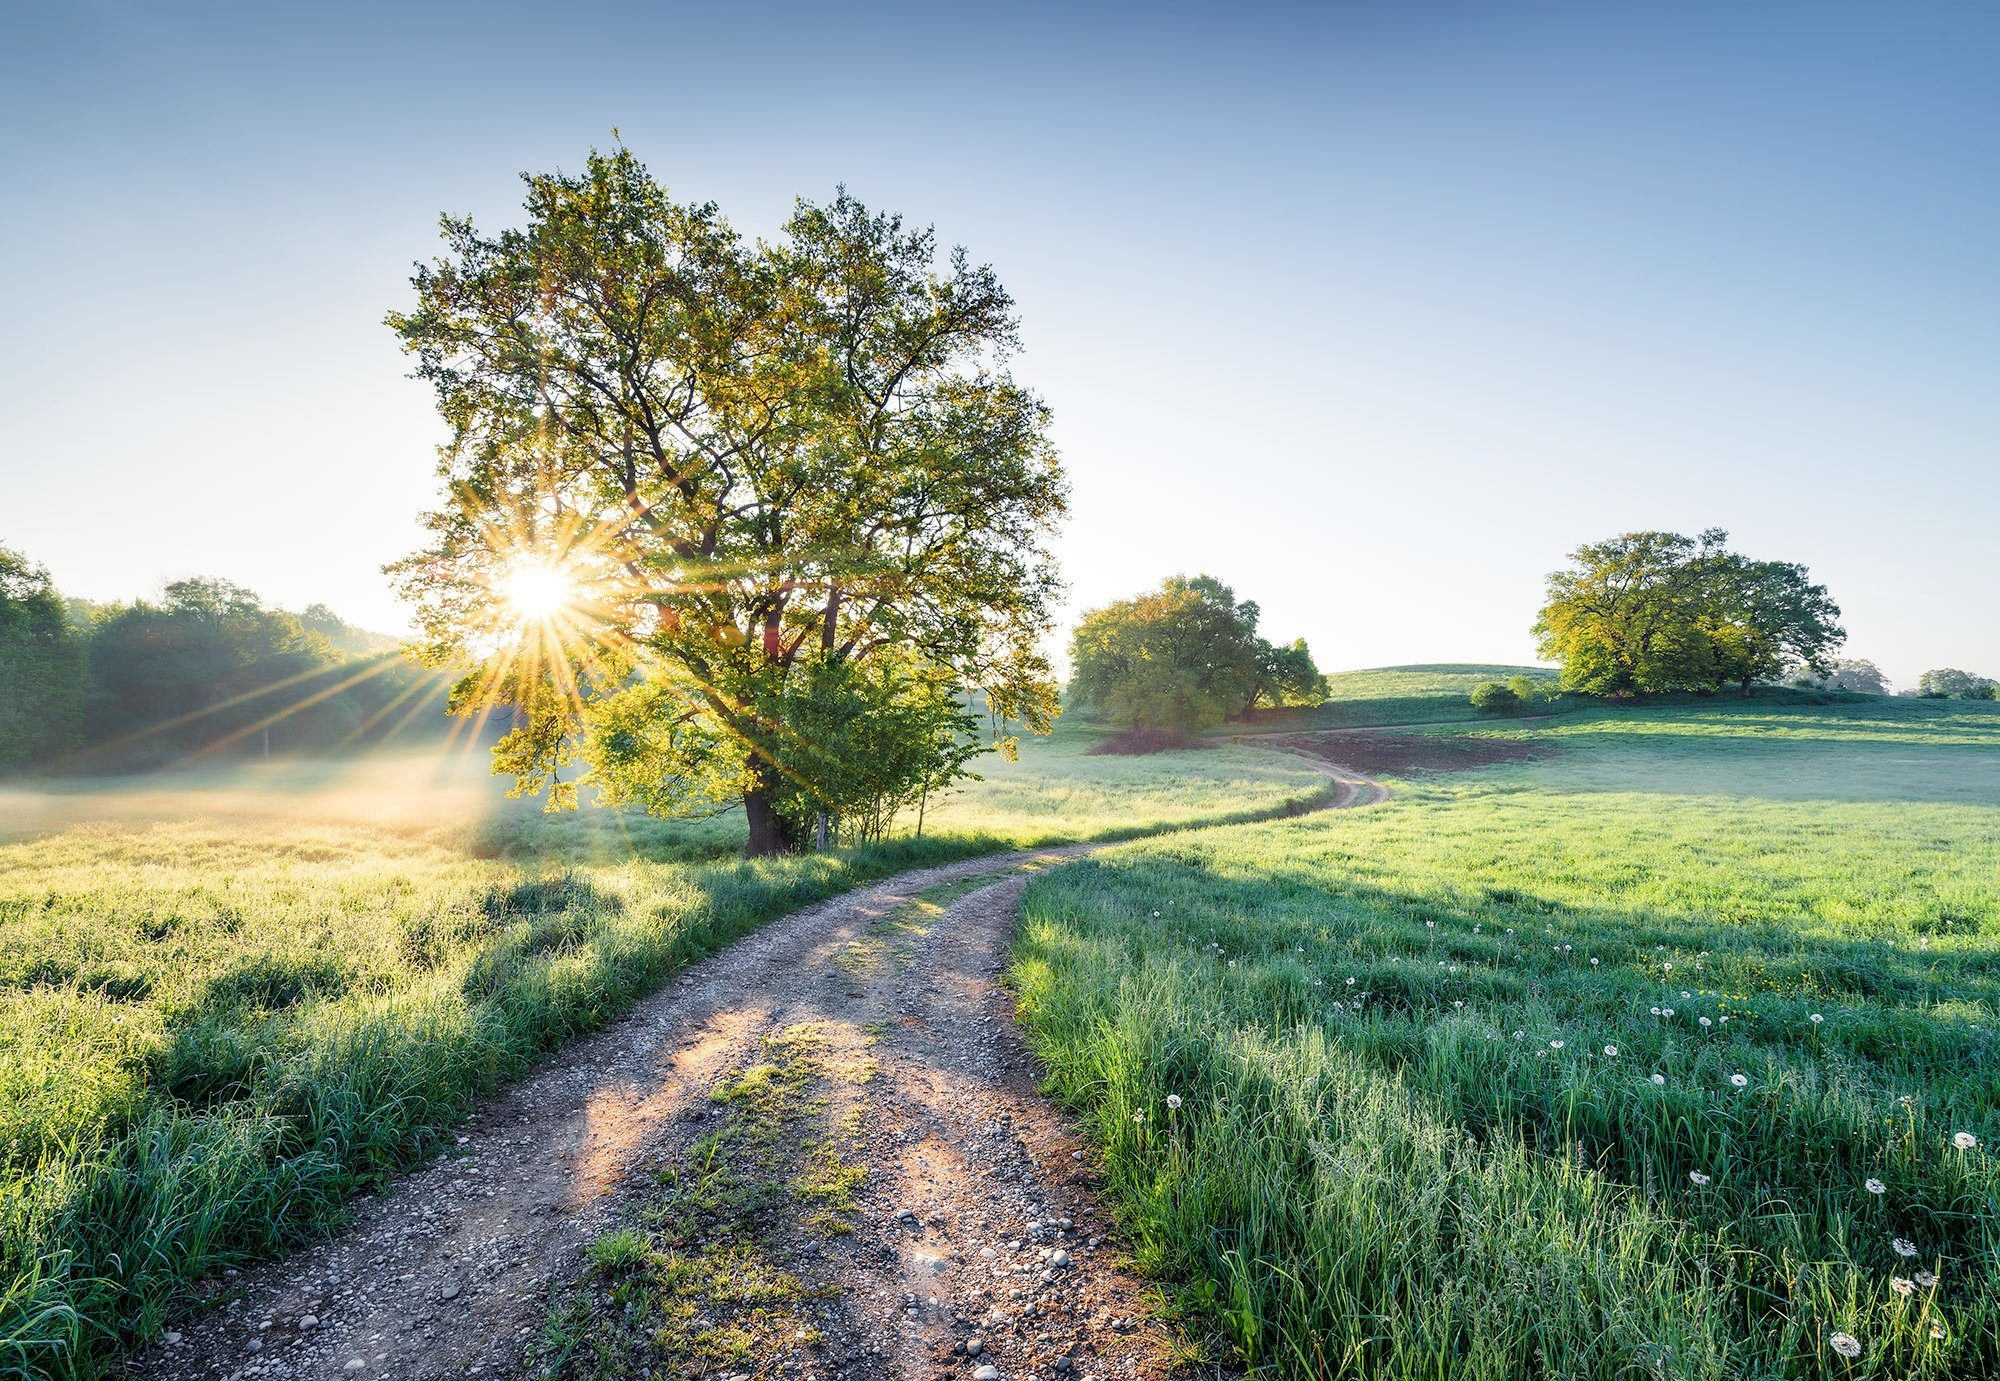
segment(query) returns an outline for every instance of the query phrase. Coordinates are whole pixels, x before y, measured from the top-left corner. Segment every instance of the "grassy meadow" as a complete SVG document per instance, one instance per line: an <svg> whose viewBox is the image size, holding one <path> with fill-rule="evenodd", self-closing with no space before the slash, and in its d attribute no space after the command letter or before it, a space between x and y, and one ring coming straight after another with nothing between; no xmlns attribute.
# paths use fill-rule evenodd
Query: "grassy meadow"
<svg viewBox="0 0 2000 1381"><path fill-rule="evenodd" d="M608 1021L680 965L795 907L913 864L1056 839L1117 837L1202 816L1281 810L1324 789L1324 775L1298 759L1237 746L1137 760L1088 756L1092 733L1071 726L932 809L924 837L814 856L740 862L741 817L675 823L607 811L553 816L503 796L478 763L415 757L160 776L54 790L0 789L0 1375L95 1371L133 1336L148 1333L197 1278L324 1230L348 1196L427 1152L476 1098L573 1035Z"/></svg>
<svg viewBox="0 0 2000 1381"><path fill-rule="evenodd" d="M1141 1257L1251 1365L1297 1376L1981 1377L2000 1374L2000 723L2000 707L1872 699L1819 707L1760 701L1586 714L1495 730L1547 750L1539 760L1401 782L1383 806L1138 842L1043 876L1030 890L1014 975L1056 1092L1084 1112Z"/></svg>
<svg viewBox="0 0 2000 1381"><path fill-rule="evenodd" d="M1256 731L1293 731L1469 721L1483 717L1468 704L1472 691L1482 683L1523 675L1552 689L1558 673L1547 667L1475 664L1417 664L1333 673L1325 677L1327 699L1318 706L1262 710L1255 715L1253 726ZM1586 702L1565 696L1554 703L1532 706L1522 713L1545 714Z"/></svg>

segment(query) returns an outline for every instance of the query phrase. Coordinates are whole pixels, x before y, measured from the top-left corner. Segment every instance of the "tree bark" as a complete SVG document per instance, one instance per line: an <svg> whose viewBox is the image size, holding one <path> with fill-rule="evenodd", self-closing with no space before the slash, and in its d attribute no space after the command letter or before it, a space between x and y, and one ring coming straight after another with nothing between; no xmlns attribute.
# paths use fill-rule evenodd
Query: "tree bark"
<svg viewBox="0 0 2000 1381"><path fill-rule="evenodd" d="M745 792L744 803L749 829L749 838L745 856L756 857L796 851L800 844L793 823L773 808L771 792L767 785L760 784Z"/></svg>

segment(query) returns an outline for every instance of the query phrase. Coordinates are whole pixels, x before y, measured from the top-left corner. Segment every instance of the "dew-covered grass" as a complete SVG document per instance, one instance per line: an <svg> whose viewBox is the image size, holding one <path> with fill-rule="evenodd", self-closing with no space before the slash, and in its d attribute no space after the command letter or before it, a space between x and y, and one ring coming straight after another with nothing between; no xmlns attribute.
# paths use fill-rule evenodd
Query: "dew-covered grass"
<svg viewBox="0 0 2000 1381"><path fill-rule="evenodd" d="M1324 774L1292 757L1239 748L1117 760L1084 755L1092 735L1074 730L1037 742L928 814L925 834L832 854L740 862L741 818L670 822L603 810L553 816L503 796L478 763L386 757L0 790L0 1375L92 1372L157 1325L194 1279L322 1232L353 1193L427 1152L475 1100L570 1038L616 1016L682 964L795 907L905 867L1030 843L1119 835L1215 815L1280 810L1325 788Z"/></svg>
<svg viewBox="0 0 2000 1381"><path fill-rule="evenodd" d="M1084 1112L1145 1265L1171 1280L1243 1360L1292 1376L1995 1376L2000 1367L2000 712L1880 701L1818 708L1721 705L1602 713L1506 732L1547 740L1554 756L1456 777L1403 782L1381 807L1144 841L1053 872L1032 884L1014 972L1056 1091Z"/></svg>

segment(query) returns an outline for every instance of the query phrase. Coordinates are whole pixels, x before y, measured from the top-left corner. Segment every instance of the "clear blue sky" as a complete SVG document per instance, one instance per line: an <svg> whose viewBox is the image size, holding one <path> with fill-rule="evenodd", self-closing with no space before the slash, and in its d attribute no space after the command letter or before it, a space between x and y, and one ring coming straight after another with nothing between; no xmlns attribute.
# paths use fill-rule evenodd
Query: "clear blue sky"
<svg viewBox="0 0 2000 1381"><path fill-rule="evenodd" d="M1913 3L1210 6L167 5L95 2L11 8L0 37L0 239L9 279L0 349L0 540L47 562L67 591L128 598L188 572L227 575L292 608L317 599L372 627L403 626L378 567L413 546L440 429L381 321L448 208L496 225L517 215L519 170L574 165L614 127L679 196L717 200L743 230L771 231L797 195L825 196L840 182L995 263L1025 317L1022 372L1053 403L1076 500L1061 552L1076 608L1121 596L1174 571L1213 571L1264 604L1268 633L1307 636L1329 669L1418 660L1527 660L1541 578L1577 543L1627 529L1727 527L1749 554L1806 561L1846 608L1850 647L1904 684L1936 664L2000 675L2000 158L2000 8Z"/></svg>

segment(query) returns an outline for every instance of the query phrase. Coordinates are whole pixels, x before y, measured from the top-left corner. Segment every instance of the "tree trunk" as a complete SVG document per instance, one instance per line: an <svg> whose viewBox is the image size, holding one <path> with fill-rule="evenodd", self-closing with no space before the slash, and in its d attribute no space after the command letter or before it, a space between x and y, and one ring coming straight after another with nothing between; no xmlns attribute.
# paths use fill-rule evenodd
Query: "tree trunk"
<svg viewBox="0 0 2000 1381"><path fill-rule="evenodd" d="M773 809L770 788L760 784L745 793L744 802L749 830L749 838L745 856L756 857L796 851L799 843L793 823Z"/></svg>

